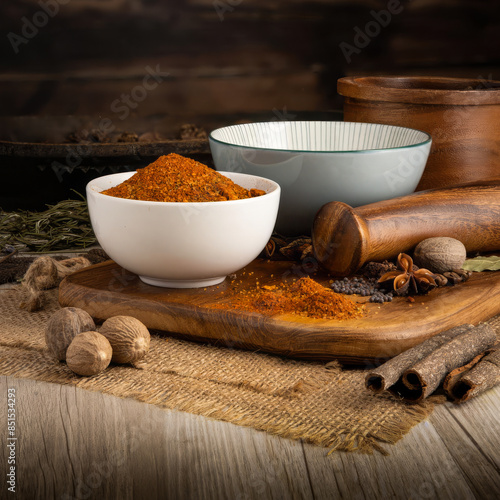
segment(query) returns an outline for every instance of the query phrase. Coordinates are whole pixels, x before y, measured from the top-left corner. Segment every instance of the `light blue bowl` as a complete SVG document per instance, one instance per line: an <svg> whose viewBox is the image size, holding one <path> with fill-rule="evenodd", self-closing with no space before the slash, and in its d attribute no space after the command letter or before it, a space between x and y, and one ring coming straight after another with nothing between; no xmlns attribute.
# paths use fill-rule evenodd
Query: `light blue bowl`
<svg viewBox="0 0 500 500"><path fill-rule="evenodd" d="M354 207L409 194L415 190L424 170L432 143L430 135L424 132L408 128L378 124L325 121L278 121L235 125L219 128L210 133L209 142L216 170L247 173L271 179L280 184L282 192L275 231L284 235L310 234L315 214L325 203L332 201L342 201Z"/></svg>

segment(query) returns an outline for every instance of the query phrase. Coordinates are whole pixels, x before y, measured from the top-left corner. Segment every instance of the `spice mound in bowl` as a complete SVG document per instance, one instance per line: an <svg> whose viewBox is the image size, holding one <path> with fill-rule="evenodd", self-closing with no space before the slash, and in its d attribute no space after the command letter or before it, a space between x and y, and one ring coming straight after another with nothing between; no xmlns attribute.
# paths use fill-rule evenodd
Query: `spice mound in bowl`
<svg viewBox="0 0 500 500"><path fill-rule="evenodd" d="M127 179L118 185L103 192L105 194L117 197L137 200L167 202L205 202L243 199L261 195L266 192L259 189L247 189L235 183L227 177L194 160L173 153L166 156L162 156L153 163L146 167L138 170L131 178Z"/></svg>
<svg viewBox="0 0 500 500"><path fill-rule="evenodd" d="M88 183L86 191L90 218L94 232L104 251L121 267L138 275L143 282L151 285L176 288L191 288L215 285L223 281L226 276L244 267L257 257L267 243L273 231L277 215L281 190L277 183L265 178L236 172L217 172L202 164L175 154L161 157L150 165L137 171L102 176Z"/></svg>

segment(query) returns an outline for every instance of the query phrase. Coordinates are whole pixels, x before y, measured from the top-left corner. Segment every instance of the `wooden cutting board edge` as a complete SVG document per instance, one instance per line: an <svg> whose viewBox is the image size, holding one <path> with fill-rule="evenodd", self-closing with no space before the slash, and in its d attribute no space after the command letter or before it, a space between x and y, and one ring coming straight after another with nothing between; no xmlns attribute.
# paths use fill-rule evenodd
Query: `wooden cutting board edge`
<svg viewBox="0 0 500 500"><path fill-rule="evenodd" d="M370 365L391 357L444 330L463 323L477 323L488 320L500 312L500 272L475 273L467 283L436 290L425 296L417 296L412 304L402 298L383 304L367 304L368 314L362 319L343 321L318 320L290 315L269 316L244 311L215 309L201 305L169 301L169 291L143 284L138 278L122 269L112 260L83 269L65 278L59 287L59 301L62 306L81 307L99 321L115 315L131 315L142 321L150 329L190 340L210 342L231 348L241 348L271 353L293 358L321 360L338 359L345 363ZM118 270L123 278L121 287L102 286L113 272L116 277ZM205 292L200 290L186 292L186 296L196 297Z"/></svg>

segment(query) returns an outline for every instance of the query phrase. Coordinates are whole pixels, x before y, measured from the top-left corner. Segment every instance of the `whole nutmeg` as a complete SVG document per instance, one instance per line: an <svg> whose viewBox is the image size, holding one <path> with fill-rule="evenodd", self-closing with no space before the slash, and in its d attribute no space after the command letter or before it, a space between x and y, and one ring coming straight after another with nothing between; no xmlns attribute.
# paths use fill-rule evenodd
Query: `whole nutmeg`
<svg viewBox="0 0 500 500"><path fill-rule="evenodd" d="M138 361L144 357L149 350L150 342L150 334L146 326L141 322L135 318L130 316L114 316L105 321L99 331L103 335L108 339L112 347L113 351L112 361L118 363L130 363Z"/></svg>
<svg viewBox="0 0 500 500"><path fill-rule="evenodd" d="M108 340L102 335L95 331L87 331L77 334L70 344L67 350L66 361L68 367L75 373L79 375L88 376L95 375L105 370L110 363L112 356L112 348Z"/></svg>
<svg viewBox="0 0 500 500"><path fill-rule="evenodd" d="M414 261L417 266L426 268L435 273L442 273L461 268L466 258L466 249L462 242L456 239L449 237L433 237L421 241L416 247L414 251Z"/></svg>
<svg viewBox="0 0 500 500"><path fill-rule="evenodd" d="M67 307L59 310L51 316L46 326L45 335L46 344L49 350L58 360L62 361L66 359L66 352L70 344L76 335L82 332L95 330L96 326L93 319L87 312L81 309L73 307Z"/></svg>

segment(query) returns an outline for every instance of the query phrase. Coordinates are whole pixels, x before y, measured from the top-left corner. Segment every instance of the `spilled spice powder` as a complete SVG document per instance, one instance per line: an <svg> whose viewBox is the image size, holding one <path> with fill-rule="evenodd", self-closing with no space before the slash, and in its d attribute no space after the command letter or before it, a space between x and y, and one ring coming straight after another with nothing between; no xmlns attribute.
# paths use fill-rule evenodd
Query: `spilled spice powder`
<svg viewBox="0 0 500 500"><path fill-rule="evenodd" d="M328 319L343 320L352 319L362 316L365 310L364 306L343 295L336 293L307 276L293 283L265 286L251 290L242 291L237 295L231 298L231 306L238 309L269 314L289 313L319 319Z"/></svg>
<svg viewBox="0 0 500 500"><path fill-rule="evenodd" d="M236 184L230 179L201 163L174 153L158 158L158 159L146 167L137 170L133 176L116 186L101 192L104 194L116 197L147 201L172 202L203 202L222 201L242 199L263 195L266 191L255 189L248 190Z"/></svg>

